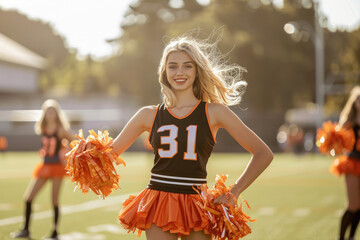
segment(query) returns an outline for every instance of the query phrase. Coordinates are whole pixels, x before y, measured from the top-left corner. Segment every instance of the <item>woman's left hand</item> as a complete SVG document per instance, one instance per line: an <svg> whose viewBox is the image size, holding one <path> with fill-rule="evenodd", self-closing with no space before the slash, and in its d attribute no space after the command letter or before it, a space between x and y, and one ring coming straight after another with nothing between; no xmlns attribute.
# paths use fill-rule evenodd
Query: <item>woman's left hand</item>
<svg viewBox="0 0 360 240"><path fill-rule="evenodd" d="M230 205L230 203L233 206L237 205L235 203L235 199L237 199L235 195L231 192L229 190L228 199L226 195L227 194L224 194L216 198L213 203L216 205L221 204Z"/></svg>

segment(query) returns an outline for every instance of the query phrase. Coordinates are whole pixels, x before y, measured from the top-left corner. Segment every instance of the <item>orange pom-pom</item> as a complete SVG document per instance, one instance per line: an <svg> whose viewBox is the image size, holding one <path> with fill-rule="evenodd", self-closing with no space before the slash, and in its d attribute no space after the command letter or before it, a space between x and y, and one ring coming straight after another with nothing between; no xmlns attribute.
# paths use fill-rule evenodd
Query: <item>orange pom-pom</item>
<svg viewBox="0 0 360 240"><path fill-rule="evenodd" d="M354 133L352 129L346 129L339 126L336 122L334 123L328 121L323 123L322 128L317 130L317 137L316 144L320 152L329 155L333 156L347 152L351 151L354 145L355 141L355 137Z"/></svg>
<svg viewBox="0 0 360 240"><path fill-rule="evenodd" d="M232 186L226 187L225 182L228 176L222 175L216 175L216 182L212 189L208 189L206 184L204 184L199 188L201 189L200 196L203 201L201 205L211 222L210 232L214 237L213 239L223 240L227 238L227 239L232 240L236 240L245 236L251 232L250 227L245 223L257 221L252 219L246 214L242 210L242 204L238 205L237 200L231 192L230 194L230 190ZM234 207L232 204L222 204L216 205L213 203L215 199L224 194L225 194L229 202L230 198L234 199L235 205ZM249 209L250 207L247 202L243 198L243 201Z"/></svg>
<svg viewBox="0 0 360 240"><path fill-rule="evenodd" d="M99 130L97 135L93 130L88 131L90 134L85 141L82 130L79 130L79 135L74 135L80 140L75 140L70 143L71 149L66 155L67 164L65 168L70 176L72 181L77 183L77 187L81 189L83 193L87 193L90 188L95 194L102 196L103 199L110 194L113 190L118 189L118 181L120 178L115 169L113 163L117 165L122 164L126 166L125 162L116 154L112 150L111 143L112 145L113 140L109 135L107 131L101 132ZM86 150L87 143L91 143L92 148L87 150Z"/></svg>

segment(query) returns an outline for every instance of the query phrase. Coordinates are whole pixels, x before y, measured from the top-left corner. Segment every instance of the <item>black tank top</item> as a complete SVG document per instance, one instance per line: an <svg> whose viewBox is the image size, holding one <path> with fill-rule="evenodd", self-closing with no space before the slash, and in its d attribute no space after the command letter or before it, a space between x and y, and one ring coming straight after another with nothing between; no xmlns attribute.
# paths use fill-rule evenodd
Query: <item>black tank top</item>
<svg viewBox="0 0 360 240"><path fill-rule="evenodd" d="M41 138L42 147L40 151L41 156L44 157L44 163L60 163L60 159L58 155L58 153L61 147L61 141L57 134L52 135L48 135L44 134Z"/></svg>
<svg viewBox="0 0 360 240"><path fill-rule="evenodd" d="M349 157L354 158L356 158L356 160L360 161L360 126L356 124L353 128L353 129L355 136L355 143L353 149L349 154Z"/></svg>
<svg viewBox="0 0 360 240"><path fill-rule="evenodd" d="M207 173L206 168L207 162L212 152L215 141L209 123L207 111L207 103L199 101L189 114L183 117L178 117L171 112L164 104L158 106L149 138L155 156L154 161L154 165L151 171L151 178L147 188L151 189L177 193L193 194L197 193L193 189L193 185L200 185L206 182Z"/></svg>

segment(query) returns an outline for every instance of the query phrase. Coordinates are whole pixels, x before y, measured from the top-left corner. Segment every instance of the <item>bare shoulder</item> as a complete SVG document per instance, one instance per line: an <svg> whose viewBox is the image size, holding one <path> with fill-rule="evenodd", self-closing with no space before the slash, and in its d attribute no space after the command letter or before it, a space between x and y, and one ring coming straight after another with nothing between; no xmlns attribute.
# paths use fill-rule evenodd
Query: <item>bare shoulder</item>
<svg viewBox="0 0 360 240"><path fill-rule="evenodd" d="M231 114L232 112L226 105L219 103L208 103L208 117L211 124L214 128L219 127L223 127L223 122L224 118L228 118L230 112Z"/></svg>
<svg viewBox="0 0 360 240"><path fill-rule="evenodd" d="M155 105L148 105L150 106L145 106L140 109L137 114L138 114L143 117L153 117L157 109L157 106Z"/></svg>
<svg viewBox="0 0 360 240"><path fill-rule="evenodd" d="M156 111L157 107L157 105L147 105L149 106L145 106L140 109L140 110L149 111Z"/></svg>
<svg viewBox="0 0 360 240"><path fill-rule="evenodd" d="M155 105L151 105L149 106L145 106L143 107L135 114L134 119L138 124L146 129L147 129L151 128L153 121L155 115L157 110L157 106Z"/></svg>
<svg viewBox="0 0 360 240"><path fill-rule="evenodd" d="M209 114L213 114L217 115L219 114L223 114L227 112L231 111L226 105L219 103L208 103L208 110Z"/></svg>
<svg viewBox="0 0 360 240"><path fill-rule="evenodd" d="M226 128L230 128L228 127L235 124L241 124L243 123L241 119L227 106L223 104L219 103L212 103L208 105L208 113L210 121L214 126L215 126Z"/></svg>

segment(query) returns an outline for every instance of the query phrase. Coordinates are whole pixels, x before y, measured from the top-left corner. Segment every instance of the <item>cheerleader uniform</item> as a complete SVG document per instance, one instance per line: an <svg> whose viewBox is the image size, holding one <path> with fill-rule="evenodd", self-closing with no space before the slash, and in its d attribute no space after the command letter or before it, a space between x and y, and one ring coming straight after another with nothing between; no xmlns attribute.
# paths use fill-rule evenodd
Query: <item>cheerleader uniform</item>
<svg viewBox="0 0 360 240"><path fill-rule="evenodd" d="M339 176L342 174L351 174L355 175L360 176L360 126L356 124L353 128L354 133L355 137L355 142L354 146L352 150L349 154L341 156L335 159L332 164L329 171L335 175Z"/></svg>
<svg viewBox="0 0 360 240"><path fill-rule="evenodd" d="M35 178L60 178L66 175L66 172L64 164L63 165L61 161L59 152L61 151L61 139L56 134L52 135L43 135L41 139L42 147L39 153L42 158L43 156L44 161L36 166L32 176Z"/></svg>
<svg viewBox="0 0 360 240"><path fill-rule="evenodd" d="M206 166L214 145L216 141L210 127L207 110L207 103L199 101L195 107L186 116L178 117L168 108L163 104L157 107L149 137L149 141L153 147L154 159L154 165L151 171L151 176L150 181L146 189L141 192L138 196L130 196L123 204L124 208L120 212L118 217L122 226L130 232L138 230L140 234L142 230L149 229L153 223L163 230L178 234L179 237L183 235L189 235L191 231L203 231L209 235L209 222L208 218L204 213L200 205L200 198L193 187L205 184L207 175Z"/></svg>

